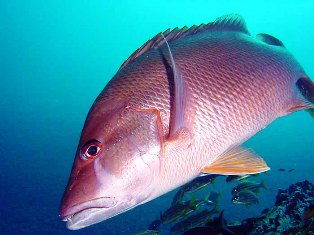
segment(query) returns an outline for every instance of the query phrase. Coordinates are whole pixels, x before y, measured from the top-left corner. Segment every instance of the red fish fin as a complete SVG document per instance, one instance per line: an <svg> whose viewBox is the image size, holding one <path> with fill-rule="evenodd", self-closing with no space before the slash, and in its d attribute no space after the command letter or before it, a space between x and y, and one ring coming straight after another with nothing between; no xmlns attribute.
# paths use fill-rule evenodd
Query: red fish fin
<svg viewBox="0 0 314 235"><path fill-rule="evenodd" d="M273 36L270 35L265 33L261 33L256 35L256 38L259 39L265 43L270 44L268 45L278 46L285 47L283 43L278 39Z"/></svg>
<svg viewBox="0 0 314 235"><path fill-rule="evenodd" d="M313 117L314 113L314 110L311 105L303 104L305 105L297 105L290 108L288 110L286 114L290 114L297 111L304 110L308 112L309 112L309 113L313 118L314 116Z"/></svg>
<svg viewBox="0 0 314 235"><path fill-rule="evenodd" d="M226 175L234 175L253 174L260 173L266 171L270 169L262 158L258 156L254 153L248 150L244 149L240 147L238 147L231 150L220 156L213 162L209 165L204 167L201 171L203 173L217 174Z"/></svg>
<svg viewBox="0 0 314 235"><path fill-rule="evenodd" d="M314 117L314 108L309 109L305 110L310 114L313 119Z"/></svg>
<svg viewBox="0 0 314 235"><path fill-rule="evenodd" d="M306 77L302 77L296 82L296 86L298 90L300 95L296 101L296 104L287 111L288 114L297 111L307 109L307 110L313 118L314 116L314 83L310 79Z"/></svg>
<svg viewBox="0 0 314 235"><path fill-rule="evenodd" d="M172 136L176 133L177 133L179 129L186 127L185 123L185 119L187 94L185 82L180 70L176 63L174 59L169 45L166 39L162 33L162 36L164 39L166 43L170 56L172 67L174 78L174 84L175 88L174 97L175 95L174 104L174 116L173 121L170 122L170 136Z"/></svg>
<svg viewBox="0 0 314 235"><path fill-rule="evenodd" d="M169 43L195 34L213 31L235 31L247 34L249 34L244 19L239 15L235 14L231 14L221 17L217 18L214 22L211 22L207 24L194 25L191 27L185 27L179 29L178 26L172 30L168 29L162 33L165 37ZM148 41L133 53L120 67L119 71L124 67L133 61L138 57L147 52L153 49L164 45L165 43L163 38L159 32L158 34Z"/></svg>

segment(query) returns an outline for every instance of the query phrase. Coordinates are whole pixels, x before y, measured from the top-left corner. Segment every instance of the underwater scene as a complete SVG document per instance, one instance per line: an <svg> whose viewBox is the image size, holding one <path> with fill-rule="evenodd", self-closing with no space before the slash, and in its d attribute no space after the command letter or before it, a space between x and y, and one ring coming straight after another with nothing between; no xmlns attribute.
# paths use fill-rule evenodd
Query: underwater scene
<svg viewBox="0 0 314 235"><path fill-rule="evenodd" d="M313 20L314 2L310 0L295 1L195 0L146 1L142 0L46 1L0 0L0 77L2 84L0 104L1 109L0 222L0 234L91 234L95 235L204 234L314 234L314 71Z"/></svg>

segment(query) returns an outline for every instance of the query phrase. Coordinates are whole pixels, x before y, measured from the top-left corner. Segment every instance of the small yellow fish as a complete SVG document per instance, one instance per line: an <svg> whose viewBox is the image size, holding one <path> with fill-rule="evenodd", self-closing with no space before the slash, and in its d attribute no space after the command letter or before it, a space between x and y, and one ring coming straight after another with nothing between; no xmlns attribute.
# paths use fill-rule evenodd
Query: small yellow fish
<svg viewBox="0 0 314 235"><path fill-rule="evenodd" d="M246 205L248 206L254 204L259 204L259 201L255 193L251 191L247 190L237 192L234 196L233 194L232 201L233 203L238 204Z"/></svg>
<svg viewBox="0 0 314 235"><path fill-rule="evenodd" d="M140 232L133 235L159 235L159 232L155 230L147 230Z"/></svg>

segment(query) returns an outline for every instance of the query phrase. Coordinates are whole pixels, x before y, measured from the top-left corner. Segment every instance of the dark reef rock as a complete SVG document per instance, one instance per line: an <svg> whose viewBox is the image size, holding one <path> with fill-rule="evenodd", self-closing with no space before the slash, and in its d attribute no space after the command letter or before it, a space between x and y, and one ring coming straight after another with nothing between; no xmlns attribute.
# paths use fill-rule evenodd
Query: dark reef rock
<svg viewBox="0 0 314 235"><path fill-rule="evenodd" d="M250 225L251 229L247 234L314 234L314 217L304 218L304 213L314 202L314 185L308 181L304 181L291 185L287 190L279 190L276 199L275 207L269 209L265 209L259 217L253 219L251 218L242 222L242 225Z"/></svg>
<svg viewBox="0 0 314 235"><path fill-rule="evenodd" d="M220 217L211 221L204 227L198 227L187 231L183 234L218 234L218 232L212 232L214 227L223 235L231 234L242 235L314 235L314 185L307 180L292 185L286 190L279 189L274 207L265 209L262 211L260 216L243 220L241 223L230 225L220 222L225 220L222 219L222 211Z"/></svg>

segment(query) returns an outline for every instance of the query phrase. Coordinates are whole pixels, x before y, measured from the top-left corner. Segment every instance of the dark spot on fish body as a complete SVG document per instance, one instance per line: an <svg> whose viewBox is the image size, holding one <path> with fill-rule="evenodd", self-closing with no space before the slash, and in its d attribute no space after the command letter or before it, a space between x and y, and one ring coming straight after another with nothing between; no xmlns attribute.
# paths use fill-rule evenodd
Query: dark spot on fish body
<svg viewBox="0 0 314 235"><path fill-rule="evenodd" d="M304 77L305 78L300 78L296 83L297 86L301 93L307 101L312 102L310 103L314 104L314 85L312 81L308 78Z"/></svg>

